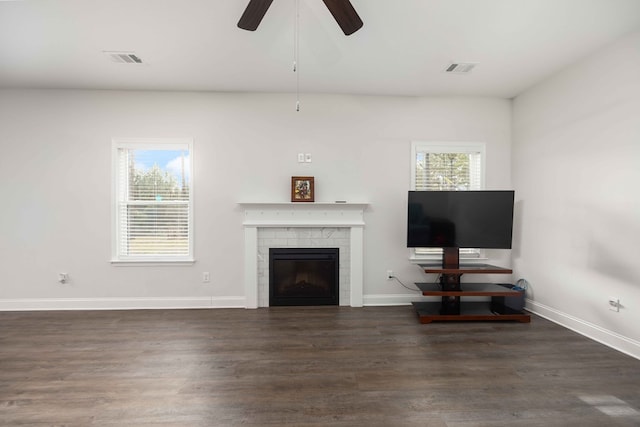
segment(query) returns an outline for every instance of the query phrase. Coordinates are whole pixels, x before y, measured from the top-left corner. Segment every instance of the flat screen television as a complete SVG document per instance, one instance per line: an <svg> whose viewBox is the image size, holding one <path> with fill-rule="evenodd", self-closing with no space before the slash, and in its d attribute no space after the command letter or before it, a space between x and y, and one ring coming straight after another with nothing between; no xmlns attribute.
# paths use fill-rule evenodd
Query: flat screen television
<svg viewBox="0 0 640 427"><path fill-rule="evenodd" d="M408 191L408 214L407 247L455 248L480 248L511 249L512 245L513 211L514 207L514 191Z"/></svg>

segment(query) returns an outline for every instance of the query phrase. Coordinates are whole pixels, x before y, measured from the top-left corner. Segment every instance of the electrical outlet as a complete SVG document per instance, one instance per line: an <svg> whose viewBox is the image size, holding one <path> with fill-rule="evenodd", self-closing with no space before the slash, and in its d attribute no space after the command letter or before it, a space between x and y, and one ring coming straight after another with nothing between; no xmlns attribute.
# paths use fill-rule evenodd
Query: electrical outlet
<svg viewBox="0 0 640 427"><path fill-rule="evenodd" d="M609 297L609 310L616 312L619 312L620 306L621 306L619 298L615 297Z"/></svg>
<svg viewBox="0 0 640 427"><path fill-rule="evenodd" d="M203 272L202 275L202 282L205 283L209 283L210 281L210 273L208 272Z"/></svg>
<svg viewBox="0 0 640 427"><path fill-rule="evenodd" d="M394 278L394 274L392 270L387 270L387 279L389 280Z"/></svg>

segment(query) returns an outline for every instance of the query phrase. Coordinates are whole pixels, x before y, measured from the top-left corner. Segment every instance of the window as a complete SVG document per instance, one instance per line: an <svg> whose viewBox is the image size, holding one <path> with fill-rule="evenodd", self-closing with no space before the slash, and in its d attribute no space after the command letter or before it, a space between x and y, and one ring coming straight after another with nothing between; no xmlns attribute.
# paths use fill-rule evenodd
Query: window
<svg viewBox="0 0 640 427"><path fill-rule="evenodd" d="M437 142L412 142L411 158L411 190L454 191L479 190L484 189L484 168L485 144L471 142L465 143L453 142L449 143ZM411 257L420 258L430 258L441 257L443 250L436 248L414 248ZM480 249L465 249L460 249L460 257L465 258L477 258L481 256Z"/></svg>
<svg viewBox="0 0 640 427"><path fill-rule="evenodd" d="M113 262L193 262L193 216L192 212L193 192L191 165L192 141L183 139L125 139L113 140L113 160L114 178L113 205L114 211Z"/></svg>

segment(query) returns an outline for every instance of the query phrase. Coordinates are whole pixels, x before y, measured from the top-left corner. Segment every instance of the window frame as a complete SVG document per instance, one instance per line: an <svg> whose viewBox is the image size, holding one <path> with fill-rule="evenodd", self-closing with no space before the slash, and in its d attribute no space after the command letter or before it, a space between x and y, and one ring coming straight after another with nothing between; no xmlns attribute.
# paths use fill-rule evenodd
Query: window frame
<svg viewBox="0 0 640 427"><path fill-rule="evenodd" d="M466 154L479 153L480 157L480 161L479 186L478 190L485 190L486 162L486 145L484 142L468 141L453 141L449 142L441 141L411 141L411 167L410 188L413 192L416 188L417 156L420 152L440 153L457 153ZM410 248L410 260L414 262L442 260L442 251L439 249L434 249L432 253L421 252L419 248ZM474 249L460 252L460 259L474 260L487 259L485 250L481 249Z"/></svg>
<svg viewBox="0 0 640 427"><path fill-rule="evenodd" d="M112 207L111 252L111 265L137 265L141 266L166 265L191 265L195 262L194 253L194 199L193 138L112 138L112 188L111 203ZM153 255L147 256L125 255L121 254L120 245L120 204L119 200L120 192L119 179L120 175L119 152L122 149L151 150L182 150L187 149L189 153L188 165L189 169L188 233L188 255Z"/></svg>

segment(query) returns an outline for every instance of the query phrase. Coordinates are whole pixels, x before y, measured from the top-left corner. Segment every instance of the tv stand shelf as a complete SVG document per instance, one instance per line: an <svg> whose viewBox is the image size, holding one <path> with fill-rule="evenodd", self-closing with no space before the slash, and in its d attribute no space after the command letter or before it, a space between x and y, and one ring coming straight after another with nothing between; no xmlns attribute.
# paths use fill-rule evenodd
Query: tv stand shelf
<svg viewBox="0 0 640 427"><path fill-rule="evenodd" d="M518 296L519 293L499 284L485 283L461 283L461 289L458 291L447 291L443 290L440 284L434 283L414 283L421 290L423 295L428 296L504 296L511 297Z"/></svg>
<svg viewBox="0 0 640 427"><path fill-rule="evenodd" d="M523 297L521 291L514 291L510 286L490 283L460 283L460 277L464 274L511 274L513 270L486 264L458 264L456 252L452 262L445 261L441 264L419 264L425 273L442 275L439 283L415 283L425 296L441 296L441 302L412 302L421 323L430 323L434 321L485 321L508 320L526 323L530 322L530 316L519 309L514 309L513 301L517 301ZM460 300L467 296L490 297L490 301L470 302Z"/></svg>
<svg viewBox="0 0 640 427"><path fill-rule="evenodd" d="M512 270L487 264L461 264L457 267L448 267L444 268L441 264L418 264L423 269L425 273L452 274L465 274L463 273L472 274L511 274Z"/></svg>
<svg viewBox="0 0 640 427"><path fill-rule="evenodd" d="M529 323L531 319L529 315L512 309L503 305L492 306L491 304L484 302L462 302L460 306L461 314L440 314L440 308L441 304L438 302L412 302L417 313L421 323L426 324L435 321L503 321L505 320L518 321L522 323Z"/></svg>

